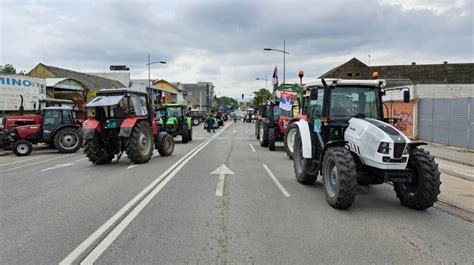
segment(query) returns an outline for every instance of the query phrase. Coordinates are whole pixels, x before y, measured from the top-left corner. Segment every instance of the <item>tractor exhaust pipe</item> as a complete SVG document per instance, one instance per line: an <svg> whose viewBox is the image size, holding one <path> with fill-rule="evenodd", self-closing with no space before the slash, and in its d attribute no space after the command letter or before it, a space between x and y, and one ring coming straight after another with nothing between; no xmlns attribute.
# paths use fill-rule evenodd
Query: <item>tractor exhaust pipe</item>
<svg viewBox="0 0 474 265"><path fill-rule="evenodd" d="M23 103L24 100L22 95L20 95L21 100L19 110L19 115L22 116L23 116L24 112L24 108Z"/></svg>

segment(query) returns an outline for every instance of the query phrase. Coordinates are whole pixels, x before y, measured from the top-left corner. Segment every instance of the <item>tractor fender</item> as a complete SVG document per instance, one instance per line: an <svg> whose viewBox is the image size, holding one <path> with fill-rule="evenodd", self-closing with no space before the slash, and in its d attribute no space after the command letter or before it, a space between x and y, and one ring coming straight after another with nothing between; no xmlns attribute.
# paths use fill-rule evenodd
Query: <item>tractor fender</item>
<svg viewBox="0 0 474 265"><path fill-rule="evenodd" d="M413 149L417 148L418 146L427 145L427 143L425 142L420 142L416 141L418 142L409 142L408 145L410 150Z"/></svg>
<svg viewBox="0 0 474 265"><path fill-rule="evenodd" d="M186 117L186 121L188 128L188 129L192 129L192 126L193 122L192 124L192 118L190 117Z"/></svg>
<svg viewBox="0 0 474 265"><path fill-rule="evenodd" d="M136 123L138 119L135 117L130 117L132 118L127 118L121 123L120 127L120 131L118 135L119 137L123 137L127 138L130 137L132 130Z"/></svg>
<svg viewBox="0 0 474 265"><path fill-rule="evenodd" d="M89 140L93 139L95 135L96 131L100 133L101 132L101 128L100 123L99 121L92 118L88 118L90 119L85 120L83 124L82 129L84 139Z"/></svg>
<svg viewBox="0 0 474 265"><path fill-rule="evenodd" d="M312 159L312 146L310 130L307 121L303 120L300 120L294 123L298 126L298 127L302 143L303 157L304 158Z"/></svg>

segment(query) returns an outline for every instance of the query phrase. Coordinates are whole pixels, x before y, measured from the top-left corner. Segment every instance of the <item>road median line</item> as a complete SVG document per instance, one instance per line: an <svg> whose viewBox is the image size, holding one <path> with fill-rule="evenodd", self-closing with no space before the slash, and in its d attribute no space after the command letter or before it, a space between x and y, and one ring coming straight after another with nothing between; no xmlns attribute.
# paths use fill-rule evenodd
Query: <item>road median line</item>
<svg viewBox="0 0 474 265"><path fill-rule="evenodd" d="M83 264L93 263L113 241L128 225L151 200L176 174L179 170L207 145L211 142L230 125L226 125L222 130L194 148L176 162L137 195L101 226L77 247L65 258L59 264L72 264L80 262Z"/></svg>
<svg viewBox="0 0 474 265"><path fill-rule="evenodd" d="M291 195L289 193L278 180L274 175L271 170L270 170L266 164L263 164L263 166L275 184L279 189L285 197L290 197Z"/></svg>

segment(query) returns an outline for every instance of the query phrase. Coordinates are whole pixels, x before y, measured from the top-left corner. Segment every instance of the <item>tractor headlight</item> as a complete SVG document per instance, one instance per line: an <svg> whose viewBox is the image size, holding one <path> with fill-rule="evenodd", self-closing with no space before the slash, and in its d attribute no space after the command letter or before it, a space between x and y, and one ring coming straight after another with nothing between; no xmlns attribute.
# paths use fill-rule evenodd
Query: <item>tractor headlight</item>
<svg viewBox="0 0 474 265"><path fill-rule="evenodd" d="M385 142L381 142L378 148L377 152L384 154L389 154L389 149L390 151L389 144L390 143Z"/></svg>

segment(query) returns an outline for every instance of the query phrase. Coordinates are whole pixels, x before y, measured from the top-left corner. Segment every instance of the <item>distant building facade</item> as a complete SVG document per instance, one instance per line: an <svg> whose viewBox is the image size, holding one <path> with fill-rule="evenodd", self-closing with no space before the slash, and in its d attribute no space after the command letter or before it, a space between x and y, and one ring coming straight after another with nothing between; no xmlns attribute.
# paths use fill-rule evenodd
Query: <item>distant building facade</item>
<svg viewBox="0 0 474 265"><path fill-rule="evenodd" d="M190 107L204 111L210 112L213 105L214 91L214 86L212 82L199 82L195 83L182 83L183 90L188 92L188 99Z"/></svg>
<svg viewBox="0 0 474 265"><path fill-rule="evenodd" d="M354 57L347 62L326 72L320 78L367 79L371 79L373 72L379 72L379 78L387 80L387 87L409 87L411 92L411 99L410 103L403 102L402 92L396 91L387 93L384 99L384 113L386 117L394 117L398 119L396 126L406 134L413 138L467 148L474 149L474 108L470 107L474 105L474 63L459 63L425 64L395 65L368 66Z"/></svg>

